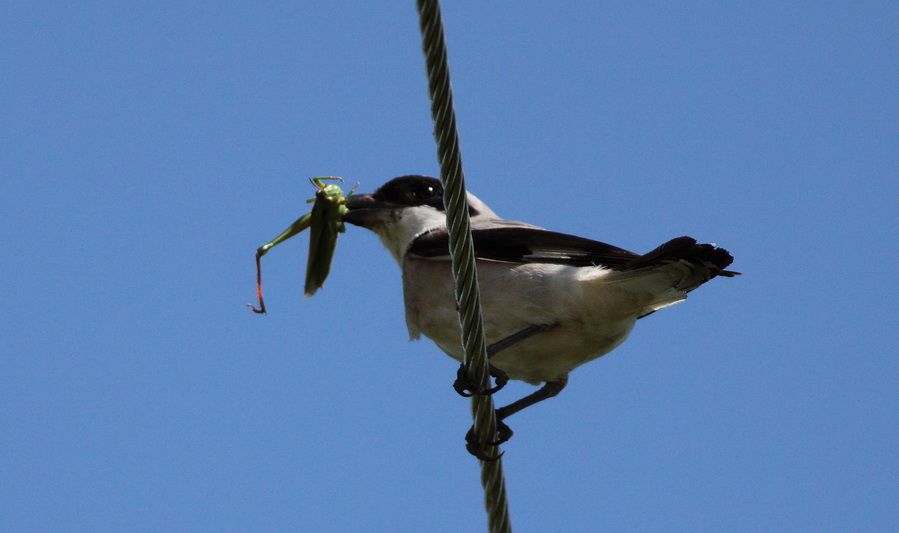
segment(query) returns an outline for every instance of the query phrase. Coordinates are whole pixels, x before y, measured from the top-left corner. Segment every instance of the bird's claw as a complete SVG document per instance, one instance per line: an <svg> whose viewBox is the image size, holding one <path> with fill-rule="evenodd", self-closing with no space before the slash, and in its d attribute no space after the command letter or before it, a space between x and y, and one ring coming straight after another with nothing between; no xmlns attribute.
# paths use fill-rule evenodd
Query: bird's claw
<svg viewBox="0 0 899 533"><path fill-rule="evenodd" d="M468 452L482 461L491 462L498 460L505 452L494 455L488 455L485 448L498 446L506 442L512 437L513 433L510 427L497 418L496 434L497 438L492 441L488 441L484 442L480 441L475 431L474 425L470 428L465 437L466 443L466 448Z"/></svg>
<svg viewBox="0 0 899 533"><path fill-rule="evenodd" d="M457 377L453 384L453 387L457 393L464 397L470 397L476 395L486 396L491 395L500 390L508 383L509 379L508 375L502 370L492 365L488 364L488 371L490 376L494 378L495 382L495 386L484 389L478 384L473 383L469 378L466 367L463 362L457 372Z"/></svg>

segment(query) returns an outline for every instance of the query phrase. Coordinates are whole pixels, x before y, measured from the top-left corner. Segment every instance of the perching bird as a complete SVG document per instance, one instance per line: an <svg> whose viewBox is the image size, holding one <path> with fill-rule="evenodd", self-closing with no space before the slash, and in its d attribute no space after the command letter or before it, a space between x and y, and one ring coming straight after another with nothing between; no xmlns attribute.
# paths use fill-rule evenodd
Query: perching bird
<svg viewBox="0 0 899 533"><path fill-rule="evenodd" d="M691 237L678 237L643 255L585 238L550 231L526 223L502 219L470 192L467 197L477 266L481 300L490 364L514 379L544 386L533 394L496 411L499 421L522 409L559 393L565 385L570 371L611 351L627 338L637 320L667 306L683 301L690 291L717 276L733 276L738 273L723 270L733 261L730 253L711 244L699 244ZM412 175L394 178L373 193L348 196L345 221L375 232L402 269L406 320L410 337L417 340L423 333L454 359L463 360L448 244L442 185L436 178ZM500 428L500 441L506 440L512 433L504 423Z"/></svg>

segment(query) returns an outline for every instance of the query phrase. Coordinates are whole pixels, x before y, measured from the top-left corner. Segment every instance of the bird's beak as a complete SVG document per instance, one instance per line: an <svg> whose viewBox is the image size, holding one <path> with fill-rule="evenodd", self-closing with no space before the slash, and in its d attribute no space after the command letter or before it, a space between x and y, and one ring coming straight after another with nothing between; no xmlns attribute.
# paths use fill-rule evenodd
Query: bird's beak
<svg viewBox="0 0 899 533"><path fill-rule="evenodd" d="M348 212L344 215L343 220L351 224L368 228L388 221L392 210L391 206L383 204L376 199L370 194L354 194L347 197L346 207L348 208Z"/></svg>

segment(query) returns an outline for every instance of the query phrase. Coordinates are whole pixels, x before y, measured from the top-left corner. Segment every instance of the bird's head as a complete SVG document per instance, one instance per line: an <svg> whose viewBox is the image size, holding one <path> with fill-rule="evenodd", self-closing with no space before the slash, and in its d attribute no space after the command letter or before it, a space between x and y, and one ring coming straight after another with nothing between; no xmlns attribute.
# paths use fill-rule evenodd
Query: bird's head
<svg viewBox="0 0 899 533"><path fill-rule="evenodd" d="M353 194L348 197L346 206L349 210L344 218L345 222L366 228L376 233L397 261L401 262L404 253L415 238L427 232L446 227L446 215L443 203L444 188L437 178L415 175L408 175L392 179L371 194ZM496 218L495 213L472 194L467 194L470 217L485 217Z"/></svg>

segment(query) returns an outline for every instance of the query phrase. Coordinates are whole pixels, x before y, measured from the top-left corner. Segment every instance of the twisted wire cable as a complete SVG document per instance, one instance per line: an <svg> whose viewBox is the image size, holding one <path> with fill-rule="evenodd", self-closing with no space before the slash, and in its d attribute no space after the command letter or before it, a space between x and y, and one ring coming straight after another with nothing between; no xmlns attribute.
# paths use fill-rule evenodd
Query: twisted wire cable
<svg viewBox="0 0 899 533"><path fill-rule="evenodd" d="M475 262L457 128L456 124L442 21L439 0L417 0L427 70L432 116L435 126L434 134L437 142L449 238L449 245L455 282L455 295L459 310L465 366L470 380L484 388L489 388L488 361ZM502 462L499 457L496 461L481 461L481 482L484 492L490 532L511 532ZM493 442L497 439L495 410L492 397L474 394L471 399L475 433L481 443ZM492 456L499 456L498 446L487 446L484 452Z"/></svg>

